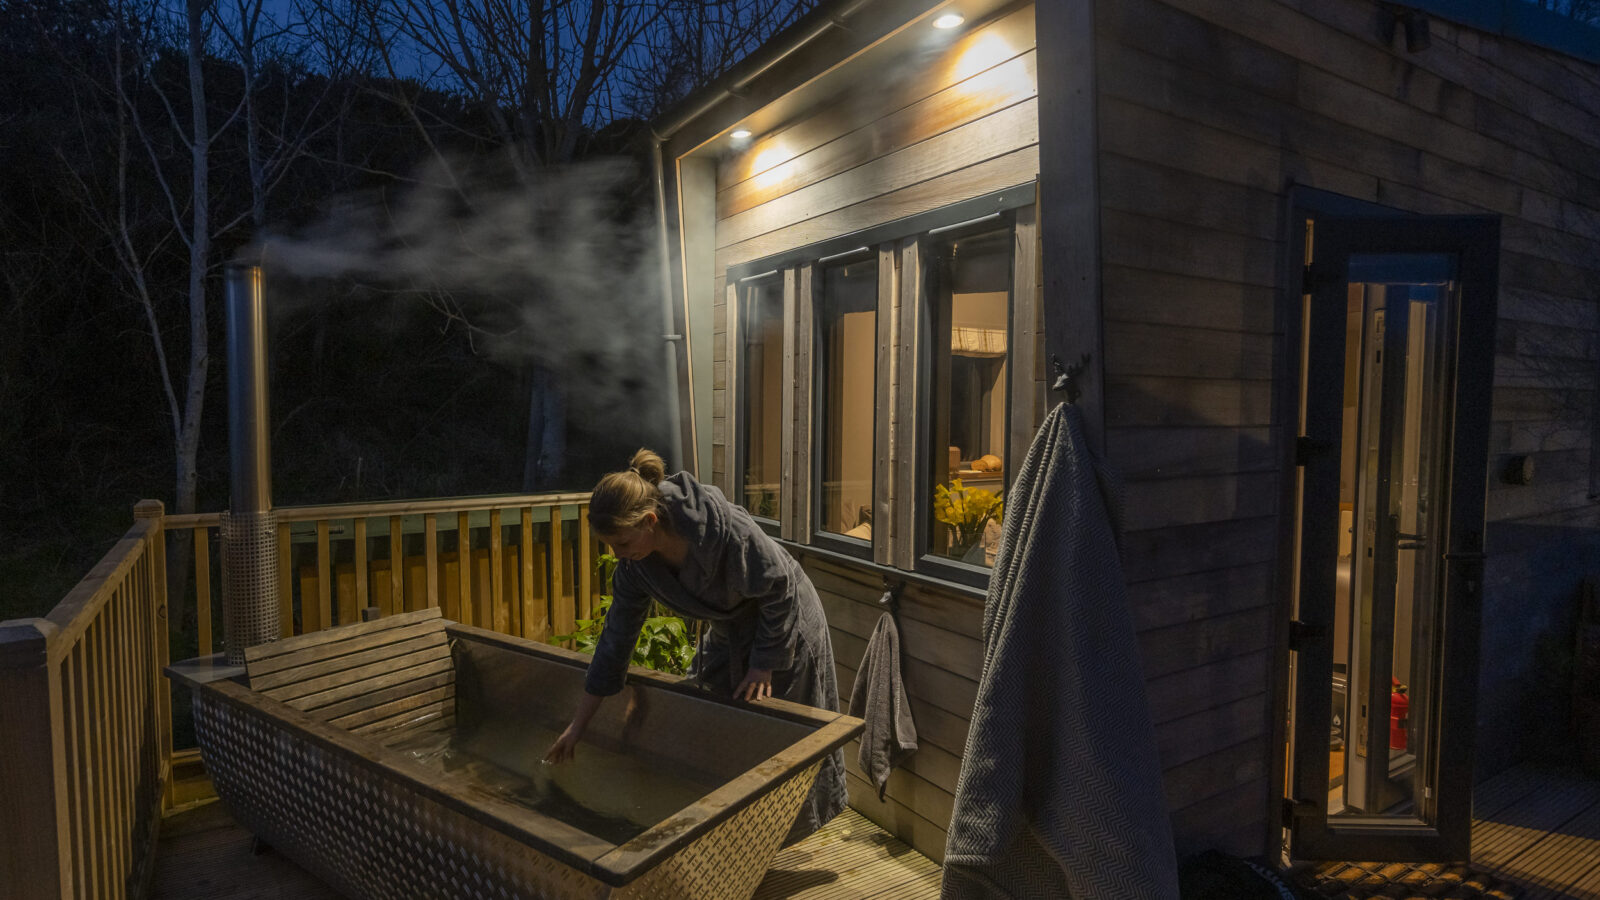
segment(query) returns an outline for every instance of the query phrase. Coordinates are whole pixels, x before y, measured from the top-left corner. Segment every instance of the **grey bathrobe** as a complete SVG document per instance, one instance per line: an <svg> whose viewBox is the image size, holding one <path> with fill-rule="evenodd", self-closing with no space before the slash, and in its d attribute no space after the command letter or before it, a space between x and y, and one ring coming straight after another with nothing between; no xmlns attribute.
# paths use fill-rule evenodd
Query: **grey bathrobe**
<svg viewBox="0 0 1600 900"><path fill-rule="evenodd" d="M746 510L729 502L716 487L704 485L684 471L662 481L659 486L673 531L689 539L690 553L682 567L675 571L655 554L640 561L621 560L613 577L613 601L586 677L586 690L597 697L619 693L652 598L690 617L708 622L695 659L695 678L713 692L729 697L750 667L773 670L773 697L832 711L840 708L834 661L825 615L813 586L796 561L757 526ZM794 843L817 830L845 807L846 791L842 750L824 759L813 790L784 843Z"/></svg>

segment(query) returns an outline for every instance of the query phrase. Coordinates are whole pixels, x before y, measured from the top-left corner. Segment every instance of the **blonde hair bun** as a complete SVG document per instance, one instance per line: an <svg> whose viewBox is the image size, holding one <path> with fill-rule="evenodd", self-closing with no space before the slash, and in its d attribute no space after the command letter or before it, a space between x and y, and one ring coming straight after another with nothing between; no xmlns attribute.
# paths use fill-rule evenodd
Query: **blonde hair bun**
<svg viewBox="0 0 1600 900"><path fill-rule="evenodd" d="M665 463L661 456L650 449L642 448L633 455L629 467L651 485L658 485L665 477Z"/></svg>
<svg viewBox="0 0 1600 900"><path fill-rule="evenodd" d="M656 452L641 448L633 456L627 468L604 475L591 493L588 516L591 525L602 537L618 535L624 529L637 526L647 514L654 513L661 524L670 528L667 509L658 487L665 477L665 462Z"/></svg>

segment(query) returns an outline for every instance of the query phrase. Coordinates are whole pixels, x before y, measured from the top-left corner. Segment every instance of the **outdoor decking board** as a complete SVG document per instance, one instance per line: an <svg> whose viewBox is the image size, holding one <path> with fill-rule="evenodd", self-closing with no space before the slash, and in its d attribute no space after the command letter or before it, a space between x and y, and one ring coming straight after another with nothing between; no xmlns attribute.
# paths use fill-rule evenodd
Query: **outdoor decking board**
<svg viewBox="0 0 1600 900"><path fill-rule="evenodd" d="M753 900L907 900L938 897L940 868L851 809L846 811L814 836L779 853Z"/></svg>
<svg viewBox="0 0 1600 900"><path fill-rule="evenodd" d="M151 893L152 900L340 900L337 893L287 859L271 851L254 853L252 836L238 825L220 803L213 802L166 818ZM940 870L937 865L853 810L848 810L812 837L779 853L753 900L932 900L938 896Z"/></svg>
<svg viewBox="0 0 1600 900"><path fill-rule="evenodd" d="M1600 779L1571 769L1523 765L1508 771L1480 786L1475 796L1472 863L1520 886L1522 900L1558 898L1600 899Z"/></svg>

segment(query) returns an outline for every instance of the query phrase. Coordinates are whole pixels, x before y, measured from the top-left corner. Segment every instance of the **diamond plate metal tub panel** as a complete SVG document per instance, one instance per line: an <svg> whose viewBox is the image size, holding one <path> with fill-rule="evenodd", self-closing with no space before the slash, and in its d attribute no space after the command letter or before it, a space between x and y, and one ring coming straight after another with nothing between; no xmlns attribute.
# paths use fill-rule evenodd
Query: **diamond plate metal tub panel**
<svg viewBox="0 0 1600 900"><path fill-rule="evenodd" d="M456 773L429 770L385 744L384 734L354 734L233 681L193 682L195 725L205 763L220 796L243 825L281 852L352 898L603 898L740 900L753 894L814 780L821 759L860 732L860 719L784 703L736 704L710 698L671 678L636 668L623 695L604 704L585 739L623 749L666 769L687 764L725 777L699 800L618 845L485 790ZM457 727L482 717L550 724L571 713L587 656L452 623L449 627L456 688Z"/></svg>

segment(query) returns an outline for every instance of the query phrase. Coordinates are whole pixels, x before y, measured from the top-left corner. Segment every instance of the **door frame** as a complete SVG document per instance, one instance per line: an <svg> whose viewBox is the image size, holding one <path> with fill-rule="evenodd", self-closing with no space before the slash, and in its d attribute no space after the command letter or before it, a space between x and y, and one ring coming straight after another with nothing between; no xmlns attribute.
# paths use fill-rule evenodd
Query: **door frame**
<svg viewBox="0 0 1600 900"><path fill-rule="evenodd" d="M1274 618L1273 701L1268 846L1277 846L1300 812L1291 800L1293 767L1289 712L1291 707L1291 637L1303 642L1305 634L1290 635L1299 561L1294 553L1301 518L1297 513L1299 475L1302 351L1307 324L1302 313L1302 294L1306 289L1305 220L1362 219L1415 223L1429 233L1445 227L1465 242L1499 247L1499 216L1421 216L1313 189L1293 186L1285 198L1286 237L1281 272L1278 321L1283 344L1275 372L1274 413L1282 471L1279 538L1278 611ZM1489 326L1458 331L1453 377L1456 396L1482 396L1482 409L1453 411L1448 461L1452 486L1466 473L1477 482L1477 496L1486 488L1489 403L1493 372L1493 339L1498 289L1498 253L1462 254L1458 275L1462 288L1456 329L1470 317ZM1476 689L1447 695L1440 719L1464 731L1439 761L1438 782L1469 785L1459 797L1441 791L1439 820L1467 823L1455 833L1414 838L1381 829L1363 837L1344 829L1335 842L1339 858L1435 860L1467 858L1469 850L1473 727ZM1471 632L1472 640L1455 639L1444 663L1452 671L1476 674L1481 603L1484 510L1482 502L1450 503L1443 526L1447 544L1441 596L1471 596L1467 617L1458 616L1451 633ZM1380 252L1404 252L1423 248L1403 241L1370 248ZM1327 535L1311 539L1337 539L1337 522L1327 526Z"/></svg>

